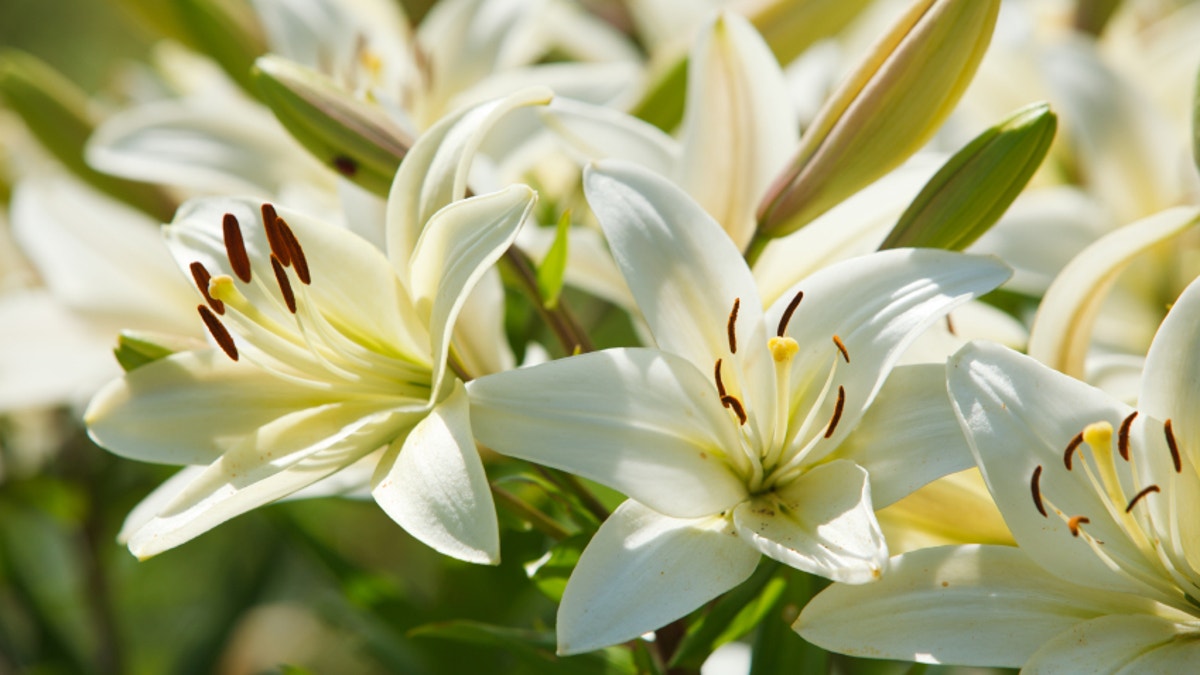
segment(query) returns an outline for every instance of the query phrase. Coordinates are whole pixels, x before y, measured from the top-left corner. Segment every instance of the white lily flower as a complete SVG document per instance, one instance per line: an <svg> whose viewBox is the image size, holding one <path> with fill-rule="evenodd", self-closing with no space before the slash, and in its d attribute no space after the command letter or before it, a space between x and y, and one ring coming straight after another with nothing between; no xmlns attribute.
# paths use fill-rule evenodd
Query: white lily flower
<svg viewBox="0 0 1200 675"><path fill-rule="evenodd" d="M1200 501L1200 432L1195 413L1200 396L1200 363L1196 356L1200 307L1200 283L1190 285L1161 326L1147 356L1138 409L1016 353L988 344L969 345L951 361L948 377L950 391L987 484L1021 549L986 547L937 549L900 556L886 580L867 593L851 587L833 587L809 604L796 625L805 638L827 648L879 657L974 665L1023 666L1023 672L1190 672L1200 647L1200 552L1196 547Z"/></svg>
<svg viewBox="0 0 1200 675"><path fill-rule="evenodd" d="M117 453L134 459L206 467L186 470L153 495L130 522L129 548L141 558L178 545L242 512L291 494L358 463L380 447L388 448L374 465L372 496L407 531L442 553L474 562L497 562L499 539L490 489L471 436L465 391L451 370L473 360L459 351L454 326L471 290L512 241L535 200L531 189L522 185L456 202L481 131L513 107L545 100L545 91L532 91L451 116L419 143L396 177L389 205L388 255L346 230L294 211L249 199L201 199L183 205L165 235L179 265L194 279L204 301L197 308L218 349L179 353L137 369L98 393L85 416L94 440Z"/></svg>
<svg viewBox="0 0 1200 675"><path fill-rule="evenodd" d="M828 578L861 583L881 575L887 550L873 511L936 477L970 466L965 450L930 457L926 441L942 437L955 423L940 385L930 392L912 385L940 366L915 366L884 382L902 348L951 307L1004 281L1008 270L994 261L938 251L894 251L852 260L814 275L764 312L751 272L721 227L681 190L659 176L630 164L613 161L590 166L584 177L585 191L659 348L607 350L477 379L469 384L474 430L480 441L502 453L570 471L625 492L630 498L604 523L584 553L566 589L558 617L559 652L577 653L630 639L680 617L749 577L762 554ZM873 418L867 406L892 397L906 401ZM867 471L883 462L890 470L869 480ZM894 415L908 415L908 424L892 426Z"/></svg>

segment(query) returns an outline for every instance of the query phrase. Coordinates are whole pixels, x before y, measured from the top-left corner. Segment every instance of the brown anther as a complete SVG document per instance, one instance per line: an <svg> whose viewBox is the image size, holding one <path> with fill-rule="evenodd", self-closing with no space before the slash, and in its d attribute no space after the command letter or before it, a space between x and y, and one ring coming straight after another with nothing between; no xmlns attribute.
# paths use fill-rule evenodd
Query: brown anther
<svg viewBox="0 0 1200 675"><path fill-rule="evenodd" d="M312 282L306 257L294 233L283 218L278 218L277 222L282 240L287 248L292 266L301 282L307 286Z"/></svg>
<svg viewBox="0 0 1200 675"><path fill-rule="evenodd" d="M946 328L949 334L957 336L957 333L953 322L950 315L948 313L945 317Z"/></svg>
<svg viewBox="0 0 1200 675"><path fill-rule="evenodd" d="M271 254L271 262L276 280L288 309L291 313L295 314L297 310L296 299L288 277L281 262L276 256Z"/></svg>
<svg viewBox="0 0 1200 675"><path fill-rule="evenodd" d="M271 251L285 267L290 265L291 259L286 244L283 239L279 225L279 218L273 206L268 203L263 203L262 208L263 225Z"/></svg>
<svg viewBox="0 0 1200 675"><path fill-rule="evenodd" d="M204 305L198 305L197 308L200 315L208 330L218 345L227 355L232 361L238 361L239 355L236 345L231 335L216 316Z"/></svg>
<svg viewBox="0 0 1200 675"><path fill-rule="evenodd" d="M732 409L738 417L740 425L744 425L747 421L747 416L744 408L740 400L733 396L729 395L725 395L721 397L721 401L724 407Z"/></svg>
<svg viewBox="0 0 1200 675"><path fill-rule="evenodd" d="M1040 479L1043 469L1042 465L1038 465L1033 472L1031 480L1031 490L1035 506L1039 512L1044 517L1049 517L1044 507L1040 490Z"/></svg>
<svg viewBox="0 0 1200 675"><path fill-rule="evenodd" d="M358 165L354 159L343 155L338 155L332 159L332 165L339 174L348 177L352 177L357 173Z"/></svg>
<svg viewBox="0 0 1200 675"><path fill-rule="evenodd" d="M1123 421L1119 428L1118 439L1118 450L1120 455L1125 461L1129 461L1129 438L1132 423L1138 415L1137 410L1128 415Z"/></svg>
<svg viewBox="0 0 1200 675"><path fill-rule="evenodd" d="M845 345L838 335L834 334L831 338L847 364L850 362L850 357L847 349Z"/></svg>
<svg viewBox="0 0 1200 675"><path fill-rule="evenodd" d="M1074 451L1083 443L1083 433L1081 431L1070 441L1064 452L1063 458L1065 467L1068 471L1072 470L1072 459Z"/></svg>
<svg viewBox="0 0 1200 675"><path fill-rule="evenodd" d="M1168 418L1164 424L1164 432L1168 447L1172 457L1175 473L1182 473L1182 465L1181 458L1175 436L1173 432L1172 421Z"/></svg>
<svg viewBox="0 0 1200 675"><path fill-rule="evenodd" d="M224 303L221 300L213 298L209 293L208 289L211 278L210 274L201 262L197 261L192 263L189 267L196 285L202 294L209 306L218 314L223 315L225 311Z"/></svg>
<svg viewBox="0 0 1200 675"><path fill-rule="evenodd" d="M736 330L736 322L738 313L740 306L740 298L735 298L727 323L727 337L731 354L736 354L737 349Z"/></svg>
<svg viewBox="0 0 1200 675"><path fill-rule="evenodd" d="M223 219L223 229L224 241L228 258L235 275L244 283L249 283L252 278L251 262L246 251L245 244L238 221L235 215L231 213L225 213Z"/></svg>
<svg viewBox="0 0 1200 675"><path fill-rule="evenodd" d="M1142 490L1130 500L1125 510L1126 513L1130 513L1138 502L1147 495L1153 493L1157 493L1161 491L1157 485L1150 485Z"/></svg>
<svg viewBox="0 0 1200 675"><path fill-rule="evenodd" d="M838 396L835 405L834 411L823 437L827 439L833 435L843 413L845 402L845 394L844 387L839 384L838 391Z"/></svg>
<svg viewBox="0 0 1200 675"><path fill-rule="evenodd" d="M1090 519L1085 516L1074 516L1068 519L1068 527L1073 537L1078 537L1080 533L1080 525L1090 523Z"/></svg>
<svg viewBox="0 0 1200 675"><path fill-rule="evenodd" d="M722 380L721 369L723 361L722 359L717 359L714 368L714 377L719 396L723 401L727 394L725 387Z"/></svg>
<svg viewBox="0 0 1200 675"><path fill-rule="evenodd" d="M802 300L804 295L803 291L798 291L786 307L780 319L777 330L777 337L783 337L792 316Z"/></svg>

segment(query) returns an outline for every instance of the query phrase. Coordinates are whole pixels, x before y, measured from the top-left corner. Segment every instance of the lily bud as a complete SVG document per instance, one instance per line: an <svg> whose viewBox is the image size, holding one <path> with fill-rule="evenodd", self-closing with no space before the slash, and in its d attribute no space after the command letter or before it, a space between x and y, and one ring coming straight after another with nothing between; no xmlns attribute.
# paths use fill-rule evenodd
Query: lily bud
<svg viewBox="0 0 1200 675"><path fill-rule="evenodd" d="M963 250L995 224L1033 176L1051 146L1057 126L1056 117L1045 103L1037 103L1021 109L1001 123L986 130L955 154L929 181L901 217L880 248L922 247Z"/></svg>
<svg viewBox="0 0 1200 675"><path fill-rule="evenodd" d="M934 134L968 85L990 41L999 8L1000 0L918 0L873 47L866 57L824 105L813 124L805 131L793 160L766 193L758 212L760 237L777 237L789 234L902 163Z"/></svg>
<svg viewBox="0 0 1200 675"><path fill-rule="evenodd" d="M854 20L871 0L840 0L832 2L828 0L742 0L736 9L752 22L781 64L788 64L811 45L839 32Z"/></svg>
<svg viewBox="0 0 1200 675"><path fill-rule="evenodd" d="M266 56L257 60L253 75L259 86L264 102L293 136L320 161L366 189L382 196L387 195L396 172L413 141L380 109L357 99L321 74L277 56Z"/></svg>
<svg viewBox="0 0 1200 675"><path fill-rule="evenodd" d="M164 222L170 220L176 205L167 195L154 186L133 182L97 172L85 163L82 148L95 127L96 121L90 112L87 95L67 78L40 60L26 53L14 50L6 50L0 54L0 96L7 107L21 117L26 126L42 145L72 173L95 188Z"/></svg>

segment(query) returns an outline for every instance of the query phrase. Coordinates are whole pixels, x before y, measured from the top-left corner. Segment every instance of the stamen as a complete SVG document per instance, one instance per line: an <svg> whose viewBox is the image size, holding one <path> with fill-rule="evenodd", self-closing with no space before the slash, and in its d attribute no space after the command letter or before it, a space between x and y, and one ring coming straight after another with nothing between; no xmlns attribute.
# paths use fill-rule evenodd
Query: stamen
<svg viewBox="0 0 1200 675"><path fill-rule="evenodd" d="M1156 485L1150 485L1142 490L1130 500L1125 510L1125 513L1130 513L1138 502L1140 500L1149 494L1160 492L1160 488Z"/></svg>
<svg viewBox="0 0 1200 675"><path fill-rule="evenodd" d="M1177 473L1182 473L1182 467L1181 458L1173 431L1171 419L1167 419L1164 424L1164 432L1170 453L1171 453L1175 471Z"/></svg>
<svg viewBox="0 0 1200 675"><path fill-rule="evenodd" d="M209 283L211 278L210 274L201 262L197 261L192 263L189 268L191 272L196 285L204 297L209 306L218 314L223 315L225 312L224 302L211 296L209 292Z"/></svg>
<svg viewBox="0 0 1200 675"><path fill-rule="evenodd" d="M953 322L951 318L950 314L945 314L945 321L947 330L950 335L957 336L957 333Z"/></svg>
<svg viewBox="0 0 1200 675"><path fill-rule="evenodd" d="M1129 437L1132 423L1138 415L1137 410L1128 415L1123 421L1119 428L1118 441L1118 450L1120 455L1125 461L1129 461Z"/></svg>
<svg viewBox="0 0 1200 675"><path fill-rule="evenodd" d="M225 213L223 221L224 242L231 267L237 277L244 283L249 283L252 278L251 263L245 248L244 240L240 229L240 225L235 215L231 213Z"/></svg>
<svg viewBox="0 0 1200 675"><path fill-rule="evenodd" d="M311 276L305 255L295 235L284 219L280 218L277 220L281 236L288 251L292 266L301 282L306 285L311 284Z"/></svg>
<svg viewBox="0 0 1200 675"><path fill-rule="evenodd" d="M714 376L719 396L723 402L727 395L725 387L723 383L721 373L722 359L717 359L714 369Z"/></svg>
<svg viewBox="0 0 1200 675"><path fill-rule="evenodd" d="M1031 480L1031 489L1034 502L1037 509L1043 517L1049 517L1044 507L1040 490L1040 479L1043 469L1042 465L1038 465L1033 472Z"/></svg>
<svg viewBox="0 0 1200 675"><path fill-rule="evenodd" d="M1074 452L1083 442L1083 432L1081 431L1071 440L1066 449L1063 457L1065 466L1068 471L1072 470L1072 456Z"/></svg>
<svg viewBox="0 0 1200 675"><path fill-rule="evenodd" d="M828 439L833 435L843 413L845 401L845 394L843 385L839 385L838 390L838 396L835 405L834 411L823 438Z"/></svg>
<svg viewBox="0 0 1200 675"><path fill-rule="evenodd" d="M850 357L847 349L843 342L838 335L834 334L831 338L847 364L850 362Z"/></svg>
<svg viewBox="0 0 1200 675"><path fill-rule="evenodd" d="M279 225L279 219L273 206L265 202L262 206L262 212L264 228L271 251L279 260L282 265L289 266L291 261L287 247L282 237Z"/></svg>
<svg viewBox="0 0 1200 675"><path fill-rule="evenodd" d="M1068 527L1073 537L1078 537L1080 533L1080 525L1090 523L1090 519L1085 516L1073 516L1068 521Z"/></svg>
<svg viewBox="0 0 1200 675"><path fill-rule="evenodd" d="M727 323L727 333L728 341L731 353L736 354L737 349L736 332L736 321L740 305L740 298L735 298Z"/></svg>
<svg viewBox="0 0 1200 675"><path fill-rule="evenodd" d="M736 397L729 395L725 395L721 397L721 401L724 407L732 409L739 419L739 425L744 425L747 421L747 415L741 402Z"/></svg>
<svg viewBox="0 0 1200 675"><path fill-rule="evenodd" d="M297 307L294 293L289 280L280 260L272 253L271 262L276 280L289 311L293 314L297 312Z"/></svg>
<svg viewBox="0 0 1200 675"><path fill-rule="evenodd" d="M796 295L792 299L787 306L781 317L777 330L777 336L782 338L793 314L802 300L804 295L803 291L797 291Z"/></svg>
<svg viewBox="0 0 1200 675"><path fill-rule="evenodd" d="M213 338L230 359L236 362L239 358L237 347L231 335L216 316L204 305L198 305L198 310L202 319Z"/></svg>

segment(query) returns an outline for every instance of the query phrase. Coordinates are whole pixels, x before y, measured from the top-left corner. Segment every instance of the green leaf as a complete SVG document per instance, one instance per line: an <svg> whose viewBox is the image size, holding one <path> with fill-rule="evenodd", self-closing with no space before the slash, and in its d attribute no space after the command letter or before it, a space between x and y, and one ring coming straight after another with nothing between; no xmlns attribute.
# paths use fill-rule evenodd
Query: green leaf
<svg viewBox="0 0 1200 675"><path fill-rule="evenodd" d="M267 52L265 37L254 13L248 3L231 0L174 0L181 21L200 50L215 60L233 80L249 92L255 92L251 71L256 58Z"/></svg>
<svg viewBox="0 0 1200 675"><path fill-rule="evenodd" d="M114 352L115 357L126 373L177 352L195 348L194 342L187 339L165 334L127 330L120 333Z"/></svg>
<svg viewBox="0 0 1200 675"><path fill-rule="evenodd" d="M654 80L647 93L635 106L631 111L632 115L665 131L670 132L678 126L683 117L686 97L688 62L687 58L681 58L673 65L661 72L660 76Z"/></svg>
<svg viewBox="0 0 1200 675"><path fill-rule="evenodd" d="M591 533L573 536L557 543L541 558L526 565L526 571L536 587L555 602L560 602L568 580L575 568L584 549L591 538Z"/></svg>
<svg viewBox="0 0 1200 675"><path fill-rule="evenodd" d="M963 250L994 225L1024 188L1047 154L1055 134L1057 118L1046 103L1036 103L1021 109L999 124L983 132L953 156L926 185L901 217L880 248L921 247Z"/></svg>
<svg viewBox="0 0 1200 675"><path fill-rule="evenodd" d="M547 309L555 309L562 290L568 254L568 237L571 215L570 210L565 210L559 220L556 227L555 239L537 270L537 282L544 305Z"/></svg>
<svg viewBox="0 0 1200 675"><path fill-rule="evenodd" d="M382 196L387 195L397 170L413 141L379 109L357 99L321 74L277 56L266 56L257 60L253 74L264 102L293 136L321 162L368 190Z"/></svg>
<svg viewBox="0 0 1200 675"><path fill-rule="evenodd" d="M18 114L38 141L71 172L95 188L164 222L172 218L176 203L157 187L99 173L85 163L83 149L97 122L89 110L89 102L85 93L64 76L42 61L26 53L15 50L4 50L0 55L0 94L9 109Z"/></svg>
<svg viewBox="0 0 1200 675"><path fill-rule="evenodd" d="M750 675L772 675L776 673L829 673L829 653L807 642L791 629L791 625L809 599L827 585L827 581L790 568L782 568L782 574L786 584L785 592L778 598L761 623L754 640Z"/></svg>
<svg viewBox="0 0 1200 675"><path fill-rule="evenodd" d="M697 669L720 646L744 636L756 627L776 604L786 587L785 581L776 574L781 568L781 564L771 559L763 562L749 579L717 600L705 613L692 623L671 660L671 668Z"/></svg>
<svg viewBox="0 0 1200 675"><path fill-rule="evenodd" d="M635 672L633 660L628 650L620 648L611 648L579 656L561 657L555 654L556 639L552 632L512 628L465 620L454 620L423 625L408 631L408 637L432 637L500 648L513 655L537 673L552 673L596 675L612 675Z"/></svg>

